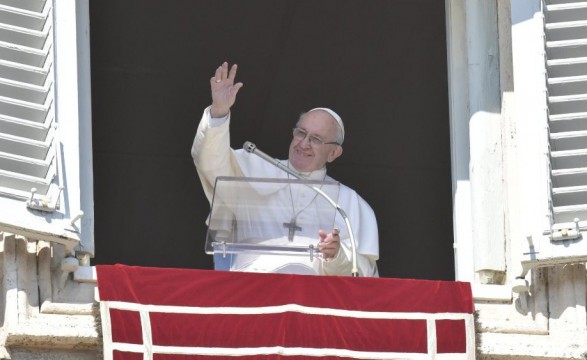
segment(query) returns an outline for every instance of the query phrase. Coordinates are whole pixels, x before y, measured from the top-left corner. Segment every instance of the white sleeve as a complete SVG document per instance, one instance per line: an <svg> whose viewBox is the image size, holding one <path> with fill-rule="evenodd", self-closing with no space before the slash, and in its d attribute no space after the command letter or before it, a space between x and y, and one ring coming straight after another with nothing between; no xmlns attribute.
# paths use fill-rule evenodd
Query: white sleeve
<svg viewBox="0 0 587 360"><path fill-rule="evenodd" d="M352 228L356 243L357 257L357 267L359 272L359 276L366 277L378 276L378 271L376 262L379 258L379 246L377 221L374 212L367 202L363 199L353 190L341 184L339 199L339 205L345 210ZM337 256L329 261L323 261L322 268L324 273L330 275L351 275L352 271L352 248L350 242L350 236L346 227L346 223L340 214L337 214L336 226L341 229L341 246Z"/></svg>
<svg viewBox="0 0 587 360"><path fill-rule="evenodd" d="M210 117L208 114L208 123L209 127L214 128L224 125L229 119L230 115L230 113L229 113L225 116L220 118L216 118ZM209 107L208 109L207 108L209 114Z"/></svg>
<svg viewBox="0 0 587 360"><path fill-rule="evenodd" d="M218 176L243 176L242 171L235 157L234 152L230 147L230 135L229 131L230 119L230 113L226 118L222 118L214 120L210 116L210 108L208 107L204 112L195 136L191 151L192 156L205 193L210 201L212 197L215 181Z"/></svg>
<svg viewBox="0 0 587 360"><path fill-rule="evenodd" d="M328 261L322 260L322 269L325 275L335 275L350 276L352 273L352 250L349 244L341 242L341 247L336 257ZM378 271L375 258L373 256L357 253L357 266L360 277L378 277Z"/></svg>

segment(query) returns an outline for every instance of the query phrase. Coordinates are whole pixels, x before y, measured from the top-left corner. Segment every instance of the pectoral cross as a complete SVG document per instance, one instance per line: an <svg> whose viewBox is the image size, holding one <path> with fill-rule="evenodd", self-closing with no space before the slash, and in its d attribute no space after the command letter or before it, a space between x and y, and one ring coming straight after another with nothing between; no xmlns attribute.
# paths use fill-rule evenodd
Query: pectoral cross
<svg viewBox="0 0 587 360"><path fill-rule="evenodd" d="M301 227L296 224L296 220L294 216L289 223L283 223L283 227L288 228L288 239L291 243L292 242L295 234L295 231L301 231L302 229L302 227Z"/></svg>

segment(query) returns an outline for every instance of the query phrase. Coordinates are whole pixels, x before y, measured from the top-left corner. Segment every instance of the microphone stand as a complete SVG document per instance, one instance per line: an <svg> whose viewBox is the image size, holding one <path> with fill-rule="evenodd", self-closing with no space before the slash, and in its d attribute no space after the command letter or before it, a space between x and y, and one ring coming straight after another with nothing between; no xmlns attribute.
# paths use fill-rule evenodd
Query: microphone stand
<svg viewBox="0 0 587 360"><path fill-rule="evenodd" d="M339 213L343 219L350 237L352 260L352 264L351 277L358 277L359 273L357 263L357 256L356 243L350 222L345 211L325 193L320 189L312 185L304 184L316 192L329 202ZM296 171L286 166L278 160L271 157L257 148L252 142L246 141L243 146L243 149L248 152L256 155L298 179L303 180L305 179Z"/></svg>

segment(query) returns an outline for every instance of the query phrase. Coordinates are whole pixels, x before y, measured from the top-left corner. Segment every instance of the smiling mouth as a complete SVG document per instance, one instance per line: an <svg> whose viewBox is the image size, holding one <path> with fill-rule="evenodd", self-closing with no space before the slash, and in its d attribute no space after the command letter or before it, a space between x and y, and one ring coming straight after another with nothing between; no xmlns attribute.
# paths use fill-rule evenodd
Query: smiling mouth
<svg viewBox="0 0 587 360"><path fill-rule="evenodd" d="M300 149L296 150L296 152L297 154L302 156L305 157L310 157L314 155L311 153L307 153L302 150L298 150Z"/></svg>

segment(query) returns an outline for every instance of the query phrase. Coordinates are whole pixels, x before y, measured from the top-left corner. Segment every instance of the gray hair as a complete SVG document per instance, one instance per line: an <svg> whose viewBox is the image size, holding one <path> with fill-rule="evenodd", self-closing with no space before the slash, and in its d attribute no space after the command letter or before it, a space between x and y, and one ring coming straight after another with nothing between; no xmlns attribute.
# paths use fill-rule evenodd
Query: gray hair
<svg viewBox="0 0 587 360"><path fill-rule="evenodd" d="M327 109L321 108L316 108L306 112L302 112L299 117L297 122L296 123L296 127L298 127L300 122L303 118L306 115L310 112L316 110L322 110L330 114L335 121L336 125L336 130L335 139L334 141L338 143L340 145L342 145L345 136L345 132L342 126L342 121L339 116L338 119L331 112L331 110L327 112Z"/></svg>

